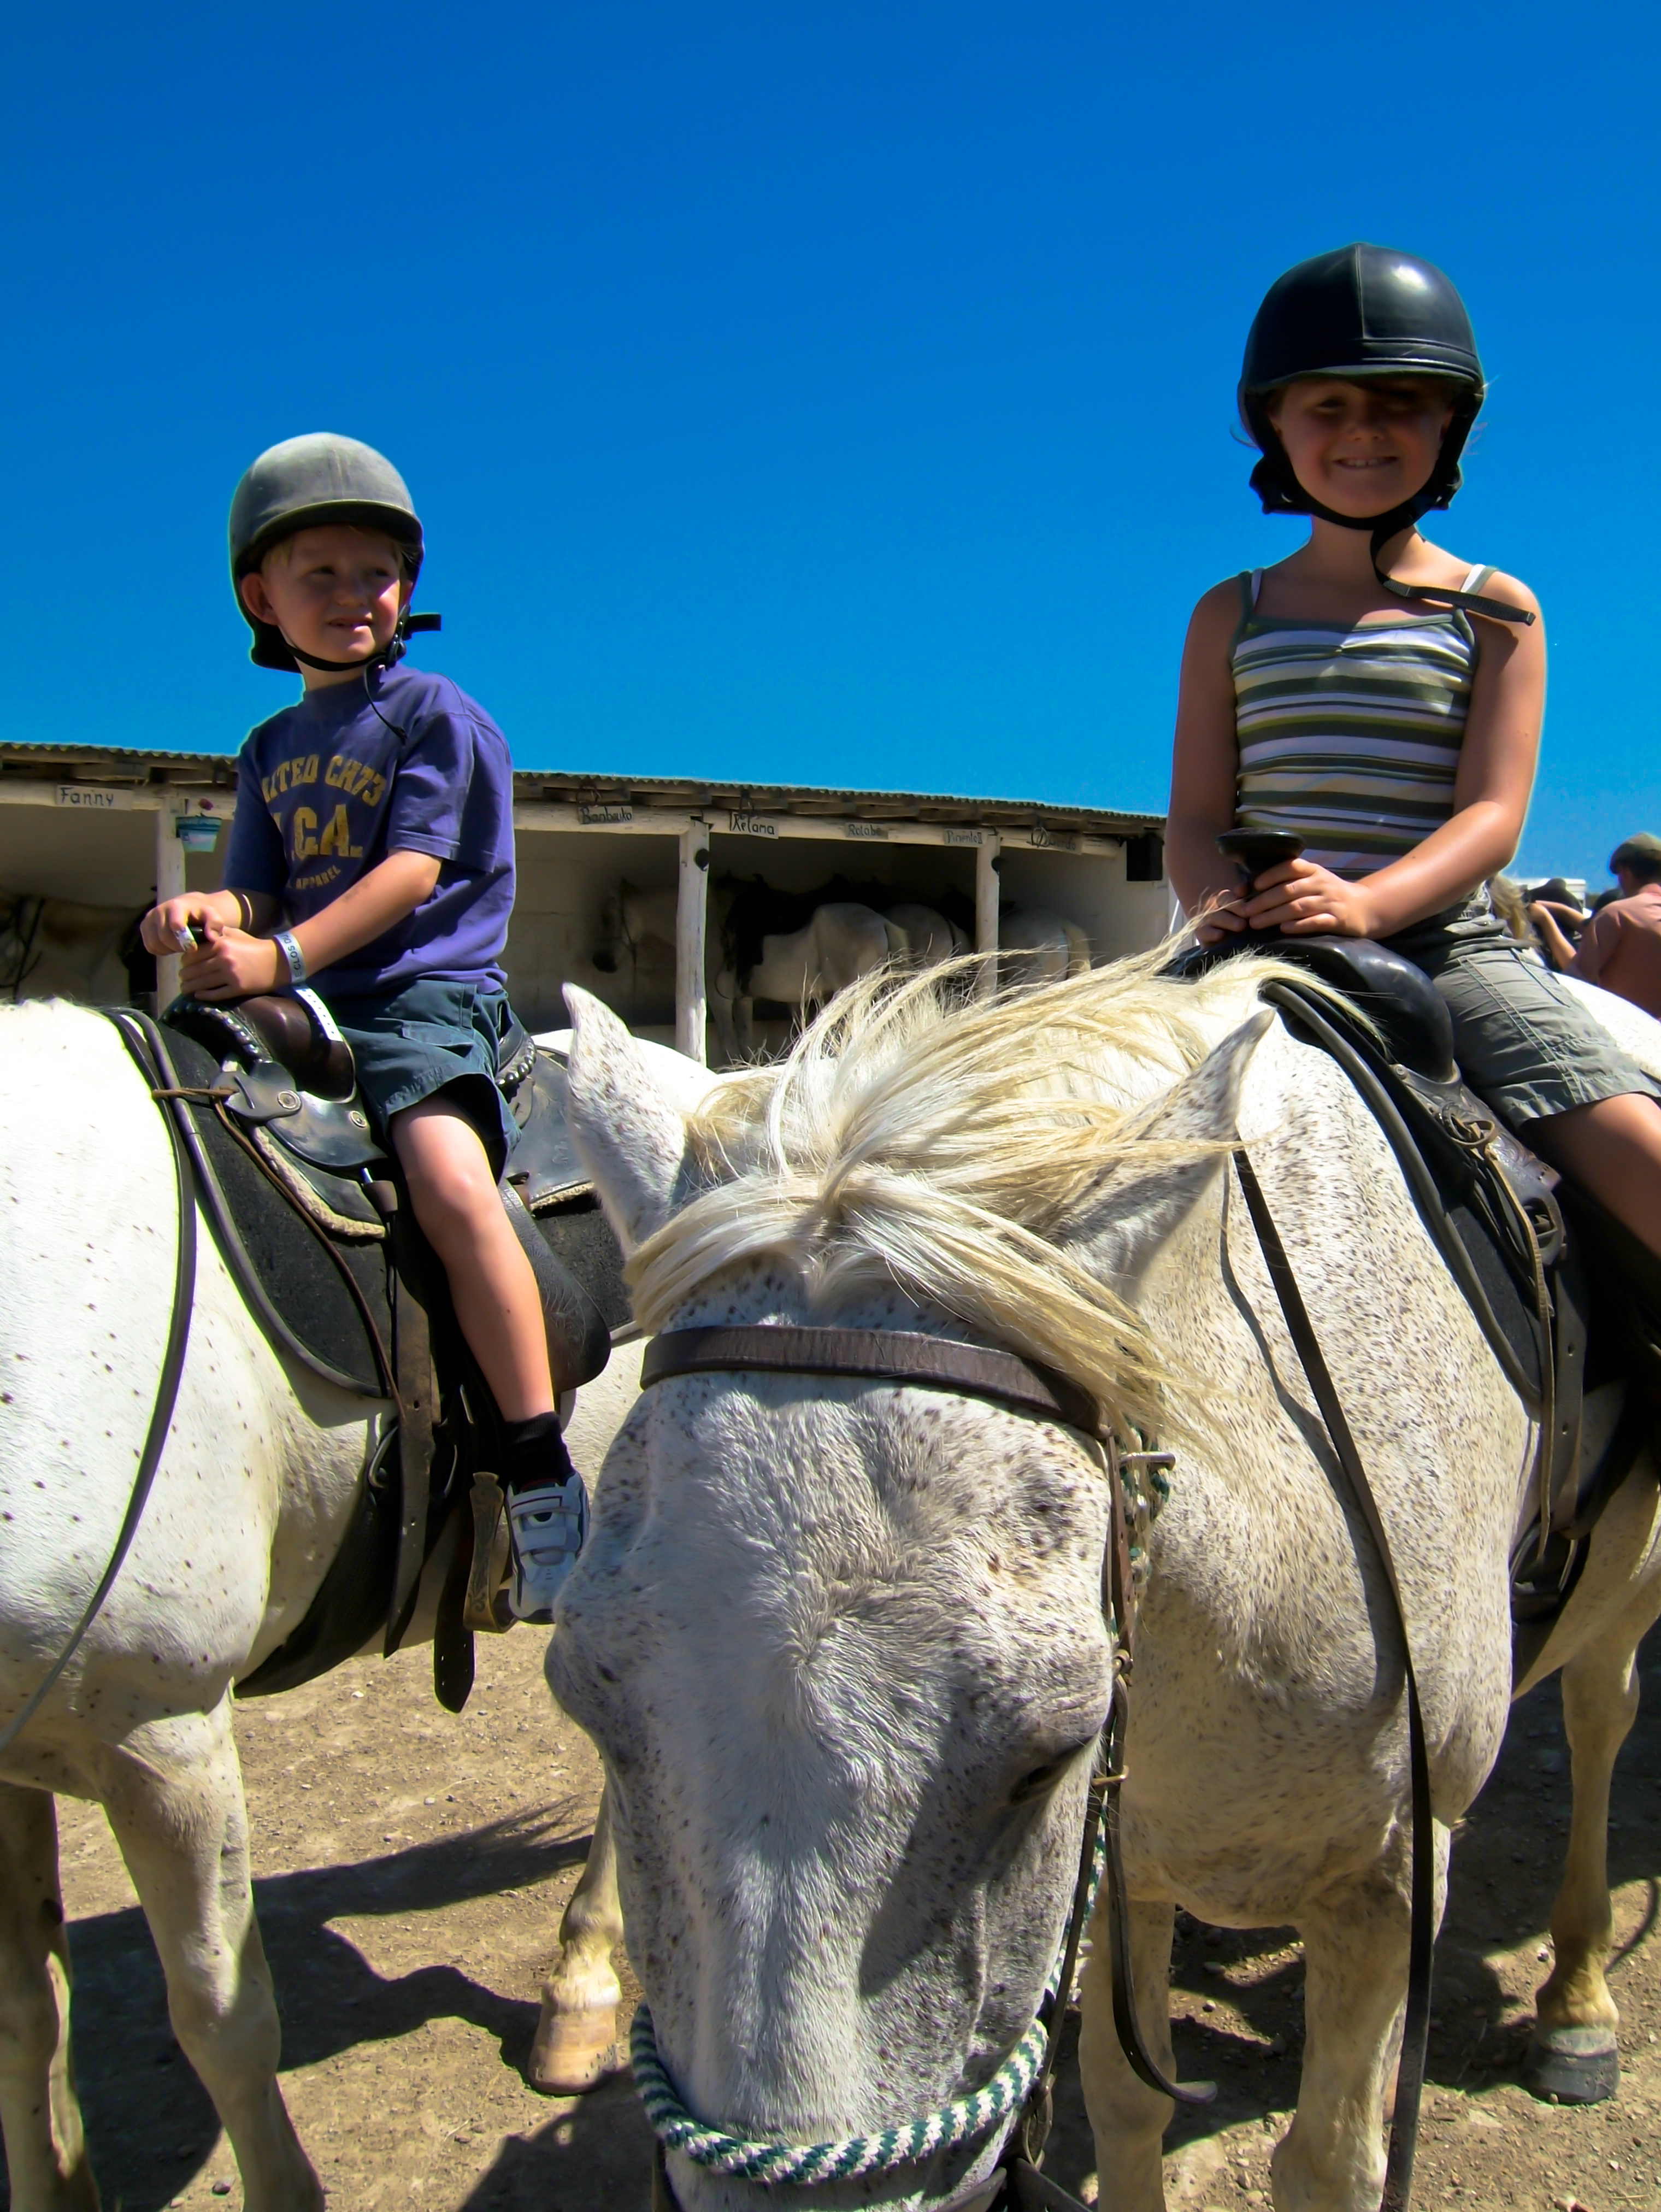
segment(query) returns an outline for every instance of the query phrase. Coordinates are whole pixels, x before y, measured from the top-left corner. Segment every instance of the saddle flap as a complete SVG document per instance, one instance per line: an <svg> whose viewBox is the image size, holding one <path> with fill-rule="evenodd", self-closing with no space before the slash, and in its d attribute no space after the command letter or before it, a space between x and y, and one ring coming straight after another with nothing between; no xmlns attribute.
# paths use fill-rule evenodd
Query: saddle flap
<svg viewBox="0 0 1661 2212"><path fill-rule="evenodd" d="M357 1096L353 1055L318 1001L310 993L294 995L264 994L221 1005L182 995L166 1010L165 1025L203 1048L229 1071L234 1087L225 1105L247 1127L264 1128L305 1174L317 1169L337 1175L380 1163L385 1154ZM313 1075L331 1086L326 1091L312 1088Z"/></svg>

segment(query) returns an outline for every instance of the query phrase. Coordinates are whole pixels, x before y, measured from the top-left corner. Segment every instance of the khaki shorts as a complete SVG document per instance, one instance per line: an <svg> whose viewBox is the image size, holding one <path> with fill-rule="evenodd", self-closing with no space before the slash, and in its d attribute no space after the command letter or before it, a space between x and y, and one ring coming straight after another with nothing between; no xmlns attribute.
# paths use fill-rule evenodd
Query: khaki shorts
<svg viewBox="0 0 1661 2212"><path fill-rule="evenodd" d="M1525 951L1493 913L1485 891L1459 907L1422 922L1384 941L1429 975L1452 1015L1457 1057L1467 1082L1515 1132L1526 1123L1625 1094L1661 1097L1661 1086L1624 1054L1583 1004L1549 969Z"/></svg>

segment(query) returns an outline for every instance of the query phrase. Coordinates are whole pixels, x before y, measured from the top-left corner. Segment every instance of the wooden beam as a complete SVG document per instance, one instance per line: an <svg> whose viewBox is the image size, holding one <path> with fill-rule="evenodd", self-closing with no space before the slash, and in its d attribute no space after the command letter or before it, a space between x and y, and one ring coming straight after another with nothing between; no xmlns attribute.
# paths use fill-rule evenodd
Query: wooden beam
<svg viewBox="0 0 1661 2212"><path fill-rule="evenodd" d="M676 927L676 1041L677 1050L702 1066L707 1062L706 958L709 853L707 828L702 822L694 822L680 836Z"/></svg>
<svg viewBox="0 0 1661 2212"><path fill-rule="evenodd" d="M977 995L990 996L997 987L996 955L999 942L1000 866L1001 839L994 833L987 833L985 842L977 849L975 884L975 951L985 957L976 983Z"/></svg>

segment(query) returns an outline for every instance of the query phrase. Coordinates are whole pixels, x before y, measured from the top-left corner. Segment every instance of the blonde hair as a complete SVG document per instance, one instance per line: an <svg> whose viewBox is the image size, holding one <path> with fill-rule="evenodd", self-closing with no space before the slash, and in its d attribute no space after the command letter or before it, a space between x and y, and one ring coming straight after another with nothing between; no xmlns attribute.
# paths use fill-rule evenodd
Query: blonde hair
<svg viewBox="0 0 1661 2212"><path fill-rule="evenodd" d="M714 1089L689 1124L690 1146L707 1186L633 1254L627 1268L638 1321L653 1331L719 1272L751 1259L796 1268L816 1310L831 1310L860 1291L891 1287L1065 1375L1093 1393L1119 1430L1197 1431L1170 1395L1179 1370L1135 1310L1062 1241L1118 1174L1220 1155L1228 1141L1169 1140L1153 1133L1162 1093L1211 1049L1221 1015L1241 1017L1262 980L1289 971L1275 960L1236 957L1193 982L1171 978L1171 945L1037 988L970 998L977 960L960 961L912 980L877 974L845 991L807 1028L781 1065L734 1075ZM1149 1100L1149 1074L1167 1078Z"/></svg>
<svg viewBox="0 0 1661 2212"><path fill-rule="evenodd" d="M1535 936L1522 886L1502 872L1488 879L1487 887L1494 912L1513 939L1526 944L1534 943Z"/></svg>

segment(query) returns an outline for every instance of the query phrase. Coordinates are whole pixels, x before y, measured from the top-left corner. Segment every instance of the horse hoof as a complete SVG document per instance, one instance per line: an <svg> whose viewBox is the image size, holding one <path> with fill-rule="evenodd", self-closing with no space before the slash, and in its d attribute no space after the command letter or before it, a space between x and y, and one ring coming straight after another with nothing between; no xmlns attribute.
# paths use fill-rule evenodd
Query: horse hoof
<svg viewBox="0 0 1661 2212"><path fill-rule="evenodd" d="M543 2094L579 2095L619 2069L621 2062L616 2045L616 2014L615 2005L601 2005L574 2011L559 2011L544 1990L541 2015L526 2070L529 2085Z"/></svg>
<svg viewBox="0 0 1661 2212"><path fill-rule="evenodd" d="M1537 2098L1564 2104L1587 2105L1612 2100L1618 2091L1620 2068L1615 2029L1606 2026L1537 2029L1531 2042L1523 2072L1524 2086Z"/></svg>

